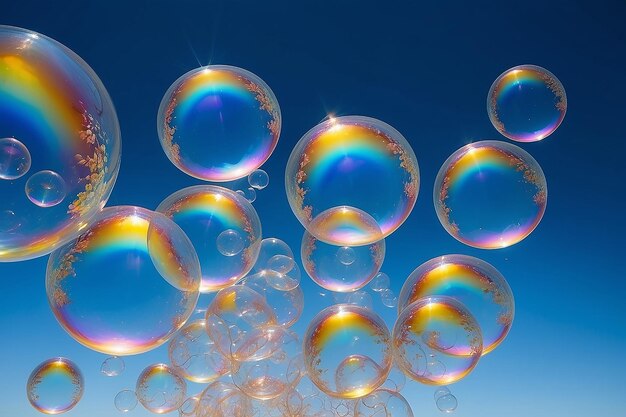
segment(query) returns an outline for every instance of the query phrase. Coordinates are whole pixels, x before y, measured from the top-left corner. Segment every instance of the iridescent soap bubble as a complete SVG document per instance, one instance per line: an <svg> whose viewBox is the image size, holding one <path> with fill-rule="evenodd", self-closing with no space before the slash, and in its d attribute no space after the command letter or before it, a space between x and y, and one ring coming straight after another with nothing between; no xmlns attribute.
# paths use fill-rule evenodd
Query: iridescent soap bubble
<svg viewBox="0 0 626 417"><path fill-rule="evenodd" d="M35 368L29 376L26 388L28 399L33 407L37 410L42 413L54 415L66 412L75 407L82 397L84 389L84 382L82 374L76 365L68 359L59 357L50 359L45 361Z"/></svg>
<svg viewBox="0 0 626 417"><path fill-rule="evenodd" d="M249 174L248 179L250 186L254 188L259 190L263 189L268 186L269 182L269 177L266 171L258 169Z"/></svg>
<svg viewBox="0 0 626 417"><path fill-rule="evenodd" d="M463 305L449 297L429 297L419 299L402 310L395 323L393 333L393 344L395 363L407 376L421 383L432 385L446 385L457 381L468 375L477 364L482 352L482 336L478 325L473 317Z"/></svg>
<svg viewBox="0 0 626 417"><path fill-rule="evenodd" d="M458 406L458 402L456 397L451 394L446 394L436 399L436 404L438 408L441 412L447 413L451 413L455 411Z"/></svg>
<svg viewBox="0 0 626 417"><path fill-rule="evenodd" d="M148 411L159 414L167 413L178 409L183 403L186 397L186 383L184 378L166 364L156 364L148 366L144 369L138 378L135 391L138 400Z"/></svg>
<svg viewBox="0 0 626 417"><path fill-rule="evenodd" d="M0 169L0 212L13 212L17 221L14 228L0 231L0 261L16 261L29 259L45 255L78 236L104 206L111 192L119 170L121 145L119 124L111 99L98 77L84 61L69 49L52 39L32 31L0 25L0 139ZM49 171L58 174L64 181L63 192L52 199L48 196L43 198L42 190L34 185L38 177L31 178L32 191L27 192L33 203L25 195L27 173ZM7 158L7 151L13 155Z"/></svg>
<svg viewBox="0 0 626 417"><path fill-rule="evenodd" d="M342 247L329 244L317 239L306 230L301 245L301 255L304 268L313 281L325 289L337 292L349 292L358 290L368 284L379 271L385 257L385 239L370 244L354 247ZM345 250L349 250L350 259L346 259Z"/></svg>
<svg viewBox="0 0 626 417"><path fill-rule="evenodd" d="M26 195L31 202L39 207L46 208L55 206L61 203L64 199L66 195L66 184L62 177L56 172L48 170L44 170L34 174L26 181L25 191Z"/></svg>
<svg viewBox="0 0 626 417"><path fill-rule="evenodd" d="M407 401L399 392L383 389L379 389L356 401L354 413L354 417L413 417L413 413L411 408Z"/></svg>
<svg viewBox="0 0 626 417"><path fill-rule="evenodd" d="M31 157L30 153L24 144L15 138L0 138L0 179L7 180L15 180L25 175L30 170L31 164Z"/></svg>
<svg viewBox="0 0 626 417"><path fill-rule="evenodd" d="M253 266L257 258L261 242L261 224L258 216L252 205L238 194L225 188L211 185L200 185L179 190L168 197L158 206L157 211L163 213L181 227L193 244L199 257L202 273L202 280L200 289L202 293L213 292L231 285L247 274ZM238 242L243 244L243 248L236 253ZM235 236L241 237L241 242Z"/></svg>
<svg viewBox="0 0 626 417"><path fill-rule="evenodd" d="M211 65L189 71L173 83L164 95L158 112L157 127L161 144L167 156L176 167L191 176L208 181L228 181L244 177L260 167L270 156L277 144L281 128L281 115L278 103L271 89L259 77L241 68L223 65Z"/></svg>
<svg viewBox="0 0 626 417"><path fill-rule="evenodd" d="M436 178L433 197L438 218L445 229L456 239L470 246L485 249L503 248L519 242L529 235L539 223L546 209L547 197L547 185L543 171L535 159L529 154L517 146L502 141L481 141L464 146L455 152L445 161Z"/></svg>
<svg viewBox="0 0 626 417"><path fill-rule="evenodd" d="M114 404L117 410L124 413L134 410L137 405L138 401L137 397L134 391L126 389L117 393L114 399Z"/></svg>
<svg viewBox="0 0 626 417"><path fill-rule="evenodd" d="M46 277L46 289L49 303L56 318L69 335L85 346L99 352L115 355L130 355L148 351L164 343L183 325L193 312L197 301L200 281L200 267L192 245L178 226L162 214L131 206L105 208L89 228L77 239L56 250L49 259ZM149 229L152 235L148 243Z"/></svg>
<svg viewBox="0 0 626 417"><path fill-rule="evenodd" d="M399 299L399 311L411 303L423 297L436 296L448 296L455 299L465 306L476 320L481 330L483 341L483 355L492 351L504 340L510 330L514 316L514 300L512 292L507 282L497 269L488 263L477 258L464 255L447 255L432 259L421 265L410 274L403 286Z"/></svg>
<svg viewBox="0 0 626 417"><path fill-rule="evenodd" d="M285 183L288 200L295 215L308 231L317 238L328 243L351 246L373 243L387 236L399 227L409 215L416 201L420 183L418 164L414 153L406 139L394 128L376 119L356 115L330 119L314 127L303 136L293 150L288 161L285 176ZM329 216L327 211L342 206L348 206L368 215L377 226L368 233L360 233L359 239L355 241L350 234L342 235L338 229L346 222L333 219L341 212ZM315 220L324 213L323 220Z"/></svg>
<svg viewBox="0 0 626 417"><path fill-rule="evenodd" d="M116 356L107 357L103 362L101 366L101 373L108 377L112 377L120 375L124 371L125 367L124 360L120 357Z"/></svg>
<svg viewBox="0 0 626 417"><path fill-rule="evenodd" d="M383 320L372 310L353 305L339 304L327 308L318 313L309 325L303 340L305 364L309 377L319 389L331 396L338 398L360 398L370 393L384 383L392 365L389 332Z"/></svg>
<svg viewBox="0 0 626 417"><path fill-rule="evenodd" d="M276 272L271 270L267 270L256 274L245 277L240 283L252 289L259 294L265 299L266 303L273 311L276 317L276 324L286 327L289 327L296 323L302 313L304 306L304 294L302 289L299 285L292 289L284 290L279 286L278 287L274 284L281 279L275 275L281 275Z"/></svg>
<svg viewBox="0 0 626 417"><path fill-rule="evenodd" d="M487 108L490 120L496 129L503 135L510 139L520 142L532 142L542 140L554 132L564 119L567 108L567 100L565 90L560 81L549 71L541 67L533 65L522 65L511 68L500 75L494 82L489 91L487 99Z"/></svg>

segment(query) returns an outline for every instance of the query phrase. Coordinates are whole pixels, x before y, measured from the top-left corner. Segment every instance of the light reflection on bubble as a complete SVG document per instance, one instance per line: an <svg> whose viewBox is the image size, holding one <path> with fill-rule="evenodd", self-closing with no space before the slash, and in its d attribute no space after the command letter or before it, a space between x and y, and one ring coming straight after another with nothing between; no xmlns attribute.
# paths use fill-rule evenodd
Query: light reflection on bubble
<svg viewBox="0 0 626 417"><path fill-rule="evenodd" d="M57 414L64 413L75 407L82 397L84 389L84 382L82 374L76 365L70 360L63 358L54 358L45 361L35 368L28 378L27 387L27 395L30 402L33 407L40 412L46 414Z"/></svg>

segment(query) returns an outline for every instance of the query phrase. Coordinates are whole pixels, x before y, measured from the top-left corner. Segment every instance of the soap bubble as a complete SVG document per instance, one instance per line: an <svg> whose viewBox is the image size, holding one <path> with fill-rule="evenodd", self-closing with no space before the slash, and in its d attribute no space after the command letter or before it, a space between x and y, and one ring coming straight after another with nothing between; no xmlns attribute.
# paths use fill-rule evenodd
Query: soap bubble
<svg viewBox="0 0 626 417"><path fill-rule="evenodd" d="M357 116L346 116L327 120L308 131L294 148L288 161L285 176L285 185L289 203L296 216L309 232L322 241L339 245L371 244L387 236L399 227L409 215L416 201L420 182L418 164L414 153L406 139L394 128L376 119ZM341 237L336 231L336 226L341 226L340 221L335 226L327 219L321 222L314 220L324 212L342 206L347 206L357 209L372 218L380 233L362 234L360 242L356 242L348 236Z"/></svg>
<svg viewBox="0 0 626 417"><path fill-rule="evenodd" d="M371 296L368 292L364 291L355 291L347 294L345 303L360 306L369 309L373 309L373 300Z"/></svg>
<svg viewBox="0 0 626 417"><path fill-rule="evenodd" d="M216 244L219 251L222 255L227 256L233 256L238 254L245 248L245 243L243 239L239 233L235 230L231 229L227 229L218 235Z"/></svg>
<svg viewBox="0 0 626 417"><path fill-rule="evenodd" d="M101 373L108 377L112 377L120 375L124 371L125 367L124 360L120 357L116 356L107 357L103 362L101 366Z"/></svg>
<svg viewBox="0 0 626 417"><path fill-rule="evenodd" d="M447 394L437 398L436 403L437 406L440 411L446 413L451 413L455 411L458 405L458 402L455 396L451 394Z"/></svg>
<svg viewBox="0 0 626 417"><path fill-rule="evenodd" d="M249 272L257 259L261 241L261 224L258 216L252 205L238 194L225 188L211 185L200 185L179 190L168 197L158 206L157 211L163 213L181 227L193 244L199 257L202 273L202 282L200 288L201 293L213 292L232 285ZM234 253L239 243L244 244L240 252ZM236 234L241 238L241 242L237 239L229 239ZM232 243L233 247L227 247Z"/></svg>
<svg viewBox="0 0 626 417"><path fill-rule="evenodd" d="M195 416L199 405L200 399L198 396L193 396L186 399L180 407L179 410L179 416L183 417L190 416Z"/></svg>
<svg viewBox="0 0 626 417"><path fill-rule="evenodd" d="M108 93L95 73L81 58L64 46L52 39L28 30L0 25L0 139L0 187L0 212L12 212L17 220L13 229L0 231L0 261L17 261L30 259L45 255L78 236L104 206L111 192L119 170L121 143L118 119ZM54 182L41 182L41 172L55 172ZM26 187L26 172L40 173L31 176ZM51 189L46 191L43 184L53 185ZM63 180L63 187L59 189L59 178ZM25 188L29 198L24 197Z"/></svg>
<svg viewBox="0 0 626 417"><path fill-rule="evenodd" d="M60 325L76 340L90 349L111 355L126 355L143 353L163 344L183 325L193 312L197 301L200 281L200 267L192 245L178 226L161 214L137 207L119 206L104 209L91 226L82 236L53 252L48 263L46 278L46 291L51 308ZM159 259L160 268L155 267L154 259ZM148 242L149 229L152 236ZM159 270L168 272L163 276Z"/></svg>
<svg viewBox="0 0 626 417"><path fill-rule="evenodd" d="M280 239L274 238L264 238L261 242L259 254L253 269L254 272L259 272L268 269L273 269L277 272L281 273L285 273L293 267L294 254L289 245ZM291 259L291 264L286 258L273 258L279 255ZM283 265L291 265L287 267ZM279 269L275 269L273 268L279 267Z"/></svg>
<svg viewBox="0 0 626 417"><path fill-rule="evenodd" d="M66 193L66 186L65 182L61 176L55 172L48 170L44 170L34 174L26 181L25 191L28 198L33 204L43 208L53 207L59 204L65 199Z"/></svg>
<svg viewBox="0 0 626 417"><path fill-rule="evenodd" d="M463 304L477 321L483 337L483 355L493 350L504 340L512 325L514 314L514 301L512 292L504 277L491 265L477 258L463 255L446 255L429 260L413 271L406 280L400 294L399 311L411 303L421 298L431 296L449 296Z"/></svg>
<svg viewBox="0 0 626 417"><path fill-rule="evenodd" d="M379 389L356 401L354 416L357 417L413 417L413 413L411 408L406 399L398 392L383 389Z"/></svg>
<svg viewBox="0 0 626 417"><path fill-rule="evenodd" d="M7 180L15 180L25 175L30 170L31 164L31 156L28 150L24 144L15 138L0 138L0 179Z"/></svg>
<svg viewBox="0 0 626 417"><path fill-rule="evenodd" d="M371 289L376 292L381 292L387 289L389 289L390 285L390 279L387 274L383 272L379 272L379 273L375 275L370 284Z"/></svg>
<svg viewBox="0 0 626 417"><path fill-rule="evenodd" d="M262 272L272 271L281 274L285 274L292 270L296 265L294 259L288 256L284 255L274 255L268 260L266 270L265 268Z"/></svg>
<svg viewBox="0 0 626 417"><path fill-rule="evenodd" d="M379 292L383 305L390 308L396 308L398 304L398 298L392 290L388 289L385 289Z"/></svg>
<svg viewBox="0 0 626 417"><path fill-rule="evenodd" d="M257 200L256 199L257 197L255 189L251 187L249 187L243 190L238 190L235 192L245 198L248 202L252 203Z"/></svg>
<svg viewBox="0 0 626 417"><path fill-rule="evenodd" d="M532 142L542 140L554 132L564 119L567 108L567 100L565 90L560 81L549 71L541 67L533 65L520 65L512 68L504 72L495 80L490 89L487 100L487 108L490 120L496 129L503 135L510 139L520 142Z"/></svg>
<svg viewBox="0 0 626 417"><path fill-rule="evenodd" d="M226 374L231 371L231 365L230 360L221 353L207 334L206 322L202 319L187 323L170 341L168 347L168 354L169 360L173 368L181 375L188 380L197 383L209 383Z"/></svg>
<svg viewBox="0 0 626 417"><path fill-rule="evenodd" d="M304 305L304 293L300 286L287 290L282 290L273 285L279 278L274 277L279 273L268 269L257 274L246 276L240 283L252 289L259 294L265 299L267 305L273 310L276 317L276 323L285 327L289 327L296 323L302 313Z"/></svg>
<svg viewBox="0 0 626 417"><path fill-rule="evenodd" d="M318 313L309 325L303 341L305 363L308 375L318 388L327 394L339 398L358 398L366 395L378 388L386 379L392 364L389 331L381 318L371 310L354 305L340 304L329 307Z"/></svg>
<svg viewBox="0 0 626 417"><path fill-rule="evenodd" d="M475 320L463 305L450 297L430 297L419 299L402 310L396 321L393 332L393 342L395 362L406 375L419 382L431 385L446 385L457 381L468 375L477 364L482 352L482 335Z"/></svg>
<svg viewBox="0 0 626 417"><path fill-rule="evenodd" d="M270 156L277 144L281 128L281 117L279 105L272 91L259 77L241 68L223 65L211 65L189 71L172 84L161 101L157 121L158 132L162 147L170 161L178 168L189 175L203 180L222 182L245 177L261 166Z"/></svg>
<svg viewBox="0 0 626 417"><path fill-rule="evenodd" d="M28 378L27 387L27 396L32 406L41 413L54 415L66 412L75 407L82 397L84 389L84 382L82 374L76 365L68 359L59 357L51 359L45 361L35 368Z"/></svg>
<svg viewBox="0 0 626 417"><path fill-rule="evenodd" d="M364 211L354 207L348 206L337 206L324 211L314 218L309 224L307 231L314 231L313 235L318 239L328 244L337 245L349 245L358 246L372 244L383 239L384 237L376 220Z"/></svg>
<svg viewBox="0 0 626 417"><path fill-rule="evenodd" d="M266 171L258 169L249 174L248 179L249 183L251 187L260 190L266 188L269 183L269 177Z"/></svg>
<svg viewBox="0 0 626 417"><path fill-rule="evenodd" d="M445 395L451 394L451 392L448 387L444 386L441 386L437 388L434 393L434 397L435 401L441 397Z"/></svg>
<svg viewBox="0 0 626 417"><path fill-rule="evenodd" d="M346 265L350 265L354 262L356 258L356 254L354 249L351 247L344 246L339 248L338 247L336 255L338 259L342 264Z"/></svg>
<svg viewBox="0 0 626 417"><path fill-rule="evenodd" d="M117 410L124 413L134 410L138 402L137 397L134 391L126 389L118 392L114 399L114 404Z"/></svg>
<svg viewBox="0 0 626 417"><path fill-rule="evenodd" d="M438 218L445 229L456 239L470 246L485 249L492 249L508 247L524 239L537 227L545 211L547 199L547 183L542 169L532 156L517 146L502 141L481 141L464 146L455 152L445 161L436 178L433 197Z"/></svg>
<svg viewBox="0 0 626 417"><path fill-rule="evenodd" d="M250 398L242 392L233 384L221 381L216 381L207 386L200 396L200 400L196 412L196 417L248 417L252 415Z"/></svg>
<svg viewBox="0 0 626 417"><path fill-rule="evenodd" d="M302 240L301 255L304 268L308 274L317 284L326 289L337 292L349 292L358 290L368 284L379 271L385 256L385 239L370 244L356 247L339 247L325 243L317 239L306 230ZM343 251L349 249L354 261L346 264L344 255L338 256L338 251Z"/></svg>
<svg viewBox="0 0 626 417"><path fill-rule="evenodd" d="M183 403L186 397L186 384L184 379L173 369L164 364L155 364L149 366L144 369L138 378L135 391L138 400L148 411L159 414L167 413L178 409Z"/></svg>

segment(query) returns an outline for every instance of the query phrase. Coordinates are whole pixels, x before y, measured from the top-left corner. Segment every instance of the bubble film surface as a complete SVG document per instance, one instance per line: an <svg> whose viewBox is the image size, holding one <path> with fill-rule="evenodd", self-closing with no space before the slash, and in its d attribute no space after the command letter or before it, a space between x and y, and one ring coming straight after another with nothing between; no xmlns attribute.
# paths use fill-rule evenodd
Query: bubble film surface
<svg viewBox="0 0 626 417"><path fill-rule="evenodd" d="M281 115L279 105L272 91L259 77L244 69L223 65L212 65L191 70L174 82L164 95L159 109L157 127L161 144L167 156L176 167L191 176L208 181L229 181L247 176L262 165L270 156L277 144L281 128Z"/></svg>
<svg viewBox="0 0 626 417"><path fill-rule="evenodd" d="M360 399L356 402L354 416L357 417L413 417L413 411L405 398L400 393L383 389L379 389L368 395Z"/></svg>
<svg viewBox="0 0 626 417"><path fill-rule="evenodd" d="M64 413L75 407L82 397L84 389L84 382L82 374L76 365L71 361L65 358L53 358L45 361L35 368L29 377L26 388L28 399L33 407L38 411L42 413L52 415Z"/></svg>
<svg viewBox="0 0 626 417"><path fill-rule="evenodd" d="M158 414L162 414L177 410L183 403L186 397L186 381L173 369L165 364L155 364L149 366L142 371L138 378L135 391L138 401L149 411Z"/></svg>
<svg viewBox="0 0 626 417"><path fill-rule="evenodd" d="M49 303L56 318L69 335L85 346L99 352L115 355L125 355L143 353L165 343L173 333L183 325L192 313L197 302L200 279L200 268L193 247L180 228L161 214L133 206L105 208L87 231L77 239L56 250L49 259L46 277L46 289ZM160 259L161 269L169 272L164 277L158 270L153 259ZM151 227L156 228L153 232L152 245L148 246L148 232Z"/></svg>
<svg viewBox="0 0 626 417"><path fill-rule="evenodd" d="M342 245L368 244L388 235L398 228L409 215L416 201L420 183L417 159L406 139L394 128L376 119L357 116L346 116L331 119L316 126L303 136L293 150L288 161L285 176L285 186L289 203L298 220L317 238L326 242ZM382 235L373 234L359 242L352 241L347 237L328 238L335 233L335 227L329 224L324 232L318 230L320 226L313 222L321 213L339 206L348 206L361 210L374 219Z"/></svg>
<svg viewBox="0 0 626 417"><path fill-rule="evenodd" d="M510 139L520 142L530 142L539 141L550 135L559 127L565 116L567 109L567 100L565 90L560 81L549 71L541 67L533 65L522 65L511 68L500 75L493 83L488 93L487 104L488 115L495 128L503 135Z"/></svg>
<svg viewBox="0 0 626 417"><path fill-rule="evenodd" d="M44 255L77 236L105 204L111 192L119 170L121 147L119 124L111 99L98 77L83 60L63 45L43 35L23 29L0 25L0 139L0 183L0 212L11 212L13 220L10 228L0 228L0 261L16 261L29 259ZM56 173L64 185L63 191L52 200L44 198L42 189L34 187L33 192L25 191L30 174L49 171Z"/></svg>
<svg viewBox="0 0 626 417"><path fill-rule="evenodd" d="M213 292L234 284L251 270L258 256L261 243L261 224L258 216L252 205L237 193L222 187L210 185L202 185L185 188L170 195L157 207L157 211L163 213L181 227L194 246L200 261L202 276L200 289L202 293ZM235 248L240 242L244 247ZM234 243L230 237L236 236Z"/></svg>
<svg viewBox="0 0 626 417"><path fill-rule="evenodd" d="M542 169L532 156L517 146L502 141L482 141L467 145L457 150L444 162L436 178L433 195L437 215L441 223L448 233L461 242L474 247L485 249L494 249L507 247L519 242L525 238L537 227L546 209L547 199L547 183Z"/></svg>

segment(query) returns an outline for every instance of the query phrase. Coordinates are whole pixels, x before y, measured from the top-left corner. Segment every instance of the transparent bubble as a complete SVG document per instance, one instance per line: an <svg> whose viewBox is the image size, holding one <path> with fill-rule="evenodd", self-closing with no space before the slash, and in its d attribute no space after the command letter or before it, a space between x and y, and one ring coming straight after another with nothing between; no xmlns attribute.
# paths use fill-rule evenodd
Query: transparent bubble
<svg viewBox="0 0 626 417"><path fill-rule="evenodd" d="M193 396L186 399L180 407L179 410L179 416L182 417L191 416L195 416L199 405L200 400L200 396Z"/></svg>
<svg viewBox="0 0 626 417"><path fill-rule="evenodd" d="M316 315L308 327L303 342L305 363L308 375L318 388L330 396L341 398L359 398L368 394L380 386L386 379L392 364L389 333L383 320L371 310L354 305L340 304L325 309Z"/></svg>
<svg viewBox="0 0 626 417"><path fill-rule="evenodd" d="M0 75L0 139L0 160L0 212L13 212L20 227L8 230L0 230L0 261L16 261L30 259L47 254L78 236L105 204L111 192L119 170L121 142L118 119L108 93L95 73L83 60L63 45L47 37L28 30L0 25L0 56L5 57ZM54 172L64 180L63 193L57 185L51 190L42 189L38 176L30 178L29 199L25 197L27 173Z"/></svg>
<svg viewBox="0 0 626 417"><path fill-rule="evenodd" d="M104 209L91 226L82 236L53 252L49 259L46 276L46 291L51 308L58 321L68 334L85 346L99 352L115 355L137 354L151 350L164 343L183 325L193 312L197 301L200 281L200 267L192 245L178 226L161 214L137 207L119 206ZM168 271L164 277L155 266L154 258L161 259L160 265L163 271ZM151 244L148 245L149 230L153 227Z"/></svg>
<svg viewBox="0 0 626 417"><path fill-rule="evenodd" d="M390 308L396 308L398 304L398 298L392 290L388 289L385 289L379 292L383 305Z"/></svg>
<svg viewBox="0 0 626 417"><path fill-rule="evenodd" d="M55 172L48 170L44 170L34 174L26 181L25 191L28 198L32 203L40 207L45 208L56 206L63 201L66 195L66 186L65 182L61 176Z"/></svg>
<svg viewBox="0 0 626 417"><path fill-rule="evenodd" d="M511 68L500 75L491 86L487 99L487 108L490 120L496 129L503 135L510 139L520 142L532 142L541 140L552 134L559 126L564 119L567 108L567 100L565 90L560 81L549 71L541 67L533 65L522 65Z"/></svg>
<svg viewBox="0 0 626 417"><path fill-rule="evenodd" d="M222 255L227 256L234 256L240 253L244 248L246 243L240 234L235 230L231 229L227 229L218 235L216 244L219 251Z"/></svg>
<svg viewBox="0 0 626 417"><path fill-rule="evenodd" d="M447 395L451 393L450 389L446 386L441 386L437 388L434 393L434 397L435 401L441 397L445 395Z"/></svg>
<svg viewBox="0 0 626 417"><path fill-rule="evenodd" d="M237 190L236 192L245 198L248 202L253 203L255 200L256 202L257 194L254 188L250 187L247 188L243 190Z"/></svg>
<svg viewBox="0 0 626 417"><path fill-rule="evenodd" d="M229 181L247 176L261 166L270 156L277 144L281 128L281 117L279 105L272 91L259 77L241 68L223 65L211 65L189 71L173 83L164 95L158 112L157 127L162 147L170 161L182 171L194 177L209 181Z"/></svg>
<svg viewBox="0 0 626 417"><path fill-rule="evenodd" d="M478 325L473 317L461 303L449 297L429 297L419 299L402 310L396 321L393 332L393 343L395 363L407 376L421 383L432 385L446 385L457 381L468 375L477 364L482 352L482 336Z"/></svg>
<svg viewBox="0 0 626 417"><path fill-rule="evenodd" d="M380 241L384 237L376 220L364 211L354 207L348 206L338 206L326 210L322 212L311 221L308 226L307 231L323 242L334 245L349 245L358 246L370 244Z"/></svg>
<svg viewBox="0 0 626 417"><path fill-rule="evenodd" d="M345 259L338 255L338 251L342 251L344 247L339 247L325 243L317 239L306 230L302 240L301 255L304 268L308 274L317 284L326 289L337 292L346 292L355 291L367 285L378 272L384 260L385 254L385 240L380 240L371 244L354 247L345 247L350 250L349 254L353 256L353 262L345 263Z"/></svg>
<svg viewBox="0 0 626 417"><path fill-rule="evenodd" d="M431 296L449 296L463 304L477 321L483 337L483 355L492 351L505 339L512 325L514 314L514 300L512 292L507 282L500 272L491 265L477 258L464 255L446 255L429 260L413 271L406 280L400 294L399 311L409 304L421 298Z"/></svg>
<svg viewBox="0 0 626 417"><path fill-rule="evenodd" d="M399 392L379 389L356 401L354 413L354 417L413 417L413 412L408 402Z"/></svg>
<svg viewBox="0 0 626 417"><path fill-rule="evenodd" d="M257 189L261 190L268 186L269 182L269 177L266 171L261 169L257 169L248 176L248 180L251 187Z"/></svg>
<svg viewBox="0 0 626 417"><path fill-rule="evenodd" d="M159 414L167 413L178 409L183 403L186 397L186 381L174 369L165 364L156 364L148 366L144 369L138 378L135 391L138 400L148 411Z"/></svg>
<svg viewBox="0 0 626 417"><path fill-rule="evenodd" d="M289 245L280 239L274 238L266 238L261 241L259 253L257 260L253 268L253 272L259 272L268 269L273 269L280 273L287 273L293 266L288 266L294 264L294 254ZM279 255L284 256L290 260L283 258L273 258Z"/></svg>
<svg viewBox="0 0 626 417"><path fill-rule="evenodd" d="M390 285L390 279L387 274L383 272L379 272L375 276L370 283L371 289L376 292L380 292L384 290L389 289Z"/></svg>
<svg viewBox="0 0 626 417"><path fill-rule="evenodd" d="M436 404L438 409L442 412L447 413L451 413L455 411L458 405L458 402L455 396L451 394L446 394L436 399Z"/></svg>
<svg viewBox="0 0 626 417"><path fill-rule="evenodd" d="M406 377L404 373L395 365L391 369L387 378L387 379L380 388L395 392L401 392L404 388L406 384Z"/></svg>
<svg viewBox="0 0 626 417"><path fill-rule="evenodd" d="M245 277L241 282L241 284L251 288L265 299L267 305L273 310L276 317L276 323L285 327L289 327L296 323L302 313L304 306L304 294L302 288L298 286L288 290L283 290L275 285L276 281L280 279L275 277L278 273L271 271L263 271L259 273Z"/></svg>
<svg viewBox="0 0 626 417"><path fill-rule="evenodd" d="M16 215L14 211L8 210L2 210L0 213L0 232L7 235L13 233L17 231L21 225L20 219Z"/></svg>
<svg viewBox="0 0 626 417"><path fill-rule="evenodd" d="M158 206L157 211L163 213L181 227L193 244L199 257L202 273L202 280L200 289L202 293L213 292L233 284L248 273L257 259L261 242L261 224L258 216L252 205L238 194L225 188L211 185L202 185L185 188L170 195ZM234 232L240 236L243 247L238 253L233 253L239 245L239 239L230 240ZM233 255L226 256L221 252L224 251ZM226 250L221 244L226 243Z"/></svg>
<svg viewBox="0 0 626 417"><path fill-rule="evenodd" d="M118 392L114 399L114 404L117 410L124 413L134 410L138 402L137 397L134 391L126 389Z"/></svg>
<svg viewBox="0 0 626 417"><path fill-rule="evenodd" d="M168 345L168 355L170 363L175 370L185 378L190 381L198 383L209 383L226 374L231 371L231 365L230 360L219 351L207 333L206 322L203 320L197 320L188 323L178 331L170 341Z"/></svg>
<svg viewBox="0 0 626 417"><path fill-rule="evenodd" d="M75 407L82 397L84 389L84 382L82 374L76 365L71 361L65 358L53 358L45 361L35 368L28 378L27 387L27 395L30 402L33 407L40 412L46 414L58 414L66 412Z"/></svg>
<svg viewBox="0 0 626 417"><path fill-rule="evenodd" d="M125 365L124 361L121 357L115 356L107 357L103 362L101 366L101 373L109 377L114 377L120 375L125 370Z"/></svg>
<svg viewBox="0 0 626 417"><path fill-rule="evenodd" d="M532 156L517 146L502 141L481 141L464 146L455 152L445 161L436 178L433 197L438 218L445 229L456 239L470 246L485 249L494 249L508 247L524 239L537 227L545 211L547 199L547 183L542 169Z"/></svg>
<svg viewBox="0 0 626 417"><path fill-rule="evenodd" d="M322 241L342 245L369 244L387 236L399 227L409 215L416 201L420 183L418 164L414 153L406 139L394 128L376 119L357 116L346 116L327 120L308 131L294 148L288 161L285 176L285 185L289 203L296 216L309 232ZM351 241L347 235L343 240L334 227L342 225L337 222L313 222L321 213L341 206L348 206L359 209L373 219L380 232L362 236L361 244ZM330 241L327 236L335 236L338 240Z"/></svg>
<svg viewBox="0 0 626 417"><path fill-rule="evenodd" d="M339 248L338 247L336 255L338 259L342 264L347 265L351 265L356 259L356 255L355 250L351 247L344 246Z"/></svg>
<svg viewBox="0 0 626 417"><path fill-rule="evenodd" d="M245 417L252 416L252 407L250 398L246 395L235 385L224 381L216 381L207 386L200 396L200 401L196 410L196 417Z"/></svg>
<svg viewBox="0 0 626 417"><path fill-rule="evenodd" d="M268 261L266 270L277 272L281 274L285 274L292 270L295 266L295 262L293 258L283 255L276 255L271 257Z"/></svg>
<svg viewBox="0 0 626 417"><path fill-rule="evenodd" d="M357 291L347 294L346 303L363 307L369 309L373 309L373 300L371 296L368 292L364 291Z"/></svg>
<svg viewBox="0 0 626 417"><path fill-rule="evenodd" d="M24 144L15 138L0 138L0 179L7 180L15 180L25 175L30 170L31 164L31 156L28 150Z"/></svg>

